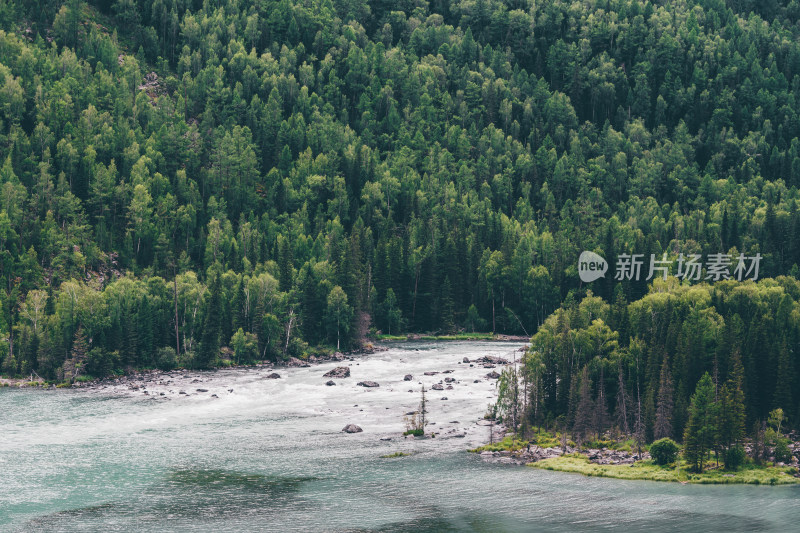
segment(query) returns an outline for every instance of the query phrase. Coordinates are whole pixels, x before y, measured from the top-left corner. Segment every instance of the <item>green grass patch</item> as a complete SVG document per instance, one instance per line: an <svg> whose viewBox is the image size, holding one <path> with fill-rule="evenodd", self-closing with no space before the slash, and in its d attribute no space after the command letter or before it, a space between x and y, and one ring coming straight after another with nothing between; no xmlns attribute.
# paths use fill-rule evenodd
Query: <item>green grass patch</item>
<svg viewBox="0 0 800 533"><path fill-rule="evenodd" d="M556 458L547 459L534 463L529 463L531 467L554 471L577 473L588 476L605 477L619 479L694 483L699 484L748 484L783 485L800 483L800 479L790 475L791 467L759 467L754 465L732 472L721 470L708 470L702 473L690 473L681 462L661 467L650 461L640 461L632 464L620 465L600 465L590 462L585 456L573 454Z"/></svg>
<svg viewBox="0 0 800 533"><path fill-rule="evenodd" d="M469 450L470 452L479 453L486 451L494 452L505 451L515 451L524 448L528 445L529 441L519 439L515 437L507 436L500 441Z"/></svg>
<svg viewBox="0 0 800 533"><path fill-rule="evenodd" d="M495 443L484 445L467 451L476 453L480 453L484 451L509 451L511 452L520 450L529 446L538 446L544 448L557 448L561 446L561 435L558 433L552 433L542 430L538 430L534 429L529 438L525 439L518 436L508 436ZM572 441L568 439L568 445L573 446L576 444Z"/></svg>
<svg viewBox="0 0 800 533"><path fill-rule="evenodd" d="M424 430L422 429L409 429L411 430L407 430L402 434L405 436L412 435L416 437L419 436L423 436L424 434Z"/></svg>
<svg viewBox="0 0 800 533"><path fill-rule="evenodd" d="M381 455L380 458L395 458L404 457L412 455L411 453L407 453L401 452L398 451L391 454Z"/></svg>
<svg viewBox="0 0 800 533"><path fill-rule="evenodd" d="M605 448L613 450L632 452L637 449L637 446L635 440L631 438L623 440L608 439L604 438L600 438L588 441L587 441L582 444L582 449L601 449ZM649 451L649 445L643 444L641 447L643 451Z"/></svg>

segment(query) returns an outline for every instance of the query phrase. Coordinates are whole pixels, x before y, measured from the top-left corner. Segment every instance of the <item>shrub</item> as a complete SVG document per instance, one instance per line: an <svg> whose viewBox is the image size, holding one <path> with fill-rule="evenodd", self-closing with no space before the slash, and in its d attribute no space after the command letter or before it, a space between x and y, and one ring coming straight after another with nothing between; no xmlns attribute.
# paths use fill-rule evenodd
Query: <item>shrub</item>
<svg viewBox="0 0 800 533"><path fill-rule="evenodd" d="M166 347L161 347L156 350L156 367L163 370L172 370L176 364L176 352L174 348L168 346Z"/></svg>
<svg viewBox="0 0 800 533"><path fill-rule="evenodd" d="M727 450L724 457L725 469L734 470L740 467L744 462L746 456L744 447L740 445L736 445Z"/></svg>
<svg viewBox="0 0 800 533"><path fill-rule="evenodd" d="M88 353L86 359L85 370L89 375L97 377L104 377L112 373L114 369L119 363L119 356L118 351L108 352L98 347L94 347Z"/></svg>
<svg viewBox="0 0 800 533"><path fill-rule="evenodd" d="M775 461L778 462L785 462L783 463L791 462L792 457L791 452L788 447L788 439L780 438L775 448Z"/></svg>
<svg viewBox="0 0 800 533"><path fill-rule="evenodd" d="M667 438L661 438L650 445L650 454L656 464L661 465L665 465L674 462L677 456L679 449L678 445L671 439Z"/></svg>

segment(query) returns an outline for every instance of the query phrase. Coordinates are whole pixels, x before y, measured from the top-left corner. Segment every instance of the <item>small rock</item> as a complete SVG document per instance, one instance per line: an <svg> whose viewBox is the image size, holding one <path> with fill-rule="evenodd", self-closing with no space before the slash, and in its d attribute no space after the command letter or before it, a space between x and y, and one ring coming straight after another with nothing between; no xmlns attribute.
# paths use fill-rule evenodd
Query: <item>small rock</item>
<svg viewBox="0 0 800 533"><path fill-rule="evenodd" d="M482 381L478 379L476 379L472 382L475 383L479 383Z"/></svg>
<svg viewBox="0 0 800 533"><path fill-rule="evenodd" d="M468 358L466 357L464 357L462 361L462 362L466 364L470 362Z"/></svg>
<svg viewBox="0 0 800 533"><path fill-rule="evenodd" d="M377 387L381 386L376 382L372 381L361 381L363 382L358 382L357 385L360 386L370 388Z"/></svg>
<svg viewBox="0 0 800 533"><path fill-rule="evenodd" d="M432 376L437 374L440 372L432 371L427 371L429 372L424 372L424 375L427 376Z"/></svg>
<svg viewBox="0 0 800 533"><path fill-rule="evenodd" d="M211 397L213 398L217 398L219 397L215 394L212 394Z"/></svg>
<svg viewBox="0 0 800 533"><path fill-rule="evenodd" d="M347 424L342 430L343 432L348 433L356 433L361 432L364 430L362 428L354 424Z"/></svg>
<svg viewBox="0 0 800 533"><path fill-rule="evenodd" d="M456 381L456 379L451 377L448 377L443 380L447 383L452 383Z"/></svg>
<svg viewBox="0 0 800 533"><path fill-rule="evenodd" d="M441 400L447 400L449 399L445 396L446 397L442 397Z"/></svg>
<svg viewBox="0 0 800 533"><path fill-rule="evenodd" d="M448 385L445 389L446 390L453 390L453 386L452 385Z"/></svg>
<svg viewBox="0 0 800 533"><path fill-rule="evenodd" d="M272 373L268 375L267 375L265 379L279 379L282 377L277 373Z"/></svg>
<svg viewBox="0 0 800 533"><path fill-rule="evenodd" d="M209 391L206 389L196 389L197 392L202 392L200 393L207 392Z"/></svg>
<svg viewBox="0 0 800 533"><path fill-rule="evenodd" d="M486 375L487 378L492 379L498 379L500 376L500 374L495 371L492 371Z"/></svg>
<svg viewBox="0 0 800 533"><path fill-rule="evenodd" d="M436 383L438 384L434 384L431 388L433 390L444 390L444 386L442 384Z"/></svg>
<svg viewBox="0 0 800 533"><path fill-rule="evenodd" d="M179 394L181 395L185 395L188 394L184 391L179 391Z"/></svg>
<svg viewBox="0 0 800 533"><path fill-rule="evenodd" d="M337 384L332 380L330 380L326 382L326 386L334 386Z"/></svg>
<svg viewBox="0 0 800 533"><path fill-rule="evenodd" d="M404 377L404 381L411 381L413 378L414 377L410 374L406 374Z"/></svg>

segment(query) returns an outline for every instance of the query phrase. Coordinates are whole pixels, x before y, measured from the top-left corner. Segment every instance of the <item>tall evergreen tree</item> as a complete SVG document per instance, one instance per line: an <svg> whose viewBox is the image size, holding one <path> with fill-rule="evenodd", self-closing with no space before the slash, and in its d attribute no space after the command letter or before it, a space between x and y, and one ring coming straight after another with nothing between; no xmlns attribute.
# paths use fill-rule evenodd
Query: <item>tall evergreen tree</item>
<svg viewBox="0 0 800 533"><path fill-rule="evenodd" d="M573 431L582 440L587 438L594 428L593 420L594 406L594 402L592 398L592 379L589 377L588 366L584 366L580 376L579 395L578 402L576 408L573 426Z"/></svg>
<svg viewBox="0 0 800 533"><path fill-rule="evenodd" d="M221 285L219 273L213 273L209 286L209 296L205 307L203 329L200 343L195 360L195 366L199 368L206 368L212 365L219 355L220 345L220 337L222 329L221 318L219 311L221 307Z"/></svg>
<svg viewBox="0 0 800 533"><path fill-rule="evenodd" d="M659 385L659 390L656 411L656 416L654 430L654 438L659 439L673 436L672 425L672 418L674 402L673 397L673 385L667 357L664 357L660 374Z"/></svg>
<svg viewBox="0 0 800 533"><path fill-rule="evenodd" d="M684 434L684 456L695 472L702 472L709 452L714 444L715 431L714 408L714 386L710 375L706 372L698 383L695 392L692 396L689 411L689 417Z"/></svg>

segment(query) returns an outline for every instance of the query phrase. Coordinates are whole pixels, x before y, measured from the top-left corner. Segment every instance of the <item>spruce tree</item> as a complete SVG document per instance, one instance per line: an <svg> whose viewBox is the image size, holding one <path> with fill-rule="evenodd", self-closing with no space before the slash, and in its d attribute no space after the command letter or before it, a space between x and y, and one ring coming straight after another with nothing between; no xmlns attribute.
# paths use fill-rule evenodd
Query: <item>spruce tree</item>
<svg viewBox="0 0 800 533"><path fill-rule="evenodd" d="M794 372L792 362L785 339L781 346L778 356L778 361L776 383L774 391L772 404L774 408L782 408L787 411L794 407L794 403L792 397L792 389L791 384L794 380Z"/></svg>
<svg viewBox="0 0 800 533"><path fill-rule="evenodd" d="M585 439L594 428L593 420L594 404L592 397L592 381L589 376L587 365L583 369L580 380L579 397L576 409L573 427L573 432L581 439Z"/></svg>
<svg viewBox="0 0 800 533"><path fill-rule="evenodd" d="M291 248L288 238L281 235L278 238L278 264L279 270L278 274L279 288L280 292L287 292L291 290L293 283L293 271L292 266L293 260Z"/></svg>
<svg viewBox="0 0 800 533"><path fill-rule="evenodd" d="M743 390L743 369L738 349L735 349L731 357L729 376L722 388L717 409L718 416L717 425L717 440L721 449L726 468L730 465L728 452L744 438L745 432L745 398Z"/></svg>
<svg viewBox="0 0 800 533"><path fill-rule="evenodd" d="M453 332L455 328L454 317L454 303L452 295L452 286L449 276L446 276L442 286L440 302L440 326L444 333L449 333Z"/></svg>
<svg viewBox="0 0 800 533"><path fill-rule="evenodd" d="M68 365L65 361L64 370L65 374L63 379L71 381L78 377L84 367L88 350L88 342L83 331L82 325L79 325L75 333L70 355L71 359Z"/></svg>
<svg viewBox="0 0 800 533"><path fill-rule="evenodd" d="M146 296L142 298L137 315L138 343L139 363L149 365L153 363L155 350L154 345L154 323L153 319L152 308L149 297Z"/></svg>
<svg viewBox="0 0 800 533"><path fill-rule="evenodd" d="M660 376L659 390L656 411L656 416L654 430L654 438L659 439L667 437L672 437L672 416L674 404L673 397L673 384L667 356L663 361Z"/></svg>
<svg viewBox="0 0 800 533"><path fill-rule="evenodd" d="M221 302L221 291L219 274L214 273L209 288L209 298L205 309L203 329L200 345L197 354L195 362L197 367L202 368L206 368L210 366L219 355L221 328L221 320L220 316Z"/></svg>
<svg viewBox="0 0 800 533"><path fill-rule="evenodd" d="M689 417L684 434L684 455L686 460L695 472L701 472L707 459L707 455L714 442L715 431L714 418L714 386L710 375L706 372L701 378L691 399L689 410Z"/></svg>

